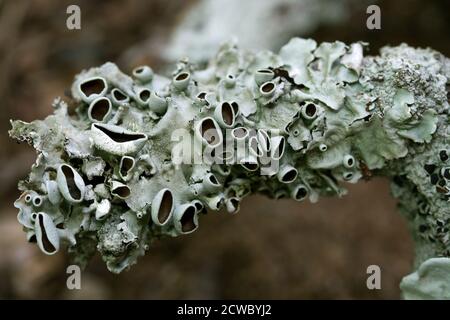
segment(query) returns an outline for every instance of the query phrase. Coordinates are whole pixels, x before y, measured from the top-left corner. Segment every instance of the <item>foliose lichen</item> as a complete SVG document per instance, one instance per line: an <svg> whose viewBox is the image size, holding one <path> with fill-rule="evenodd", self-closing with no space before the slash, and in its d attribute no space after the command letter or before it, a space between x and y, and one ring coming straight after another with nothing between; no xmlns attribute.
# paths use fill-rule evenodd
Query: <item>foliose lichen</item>
<svg viewBox="0 0 450 320"><path fill-rule="evenodd" d="M112 272L120 272L133 264L150 246L153 240L165 236L177 236L195 232L205 211L224 208L231 213L236 213L243 198L252 193L262 193L274 198L290 197L298 201L306 199L315 202L320 196L345 195L344 181L352 183L378 175L390 177L394 196L398 198L401 211L408 219L417 248L416 268L428 258L450 257L450 166L448 85L450 80L450 61L442 55L430 49L414 49L405 45L383 48L379 56L363 57L365 43L346 44L339 42L318 44L312 40L294 38L276 54L268 51L253 53L241 51L233 44L224 44L206 68L201 68L184 60L178 63L171 77L158 76L149 66L138 67L128 76L111 63L84 71L76 77L72 89L72 98L68 103L59 98L54 101L54 114L32 122L12 121L11 137L31 144L39 153L28 178L18 184L22 194L15 204L19 211L18 219L31 242L36 242L45 254L54 254L65 245L78 263L84 266L97 249Z"/></svg>
<svg viewBox="0 0 450 320"><path fill-rule="evenodd" d="M399 288L401 288L405 299L437 299L435 298L444 299L450 299L450 280L448 276L450 272L450 258L439 257L441 258L431 258L422 263L418 269L413 273L403 278Z"/></svg>

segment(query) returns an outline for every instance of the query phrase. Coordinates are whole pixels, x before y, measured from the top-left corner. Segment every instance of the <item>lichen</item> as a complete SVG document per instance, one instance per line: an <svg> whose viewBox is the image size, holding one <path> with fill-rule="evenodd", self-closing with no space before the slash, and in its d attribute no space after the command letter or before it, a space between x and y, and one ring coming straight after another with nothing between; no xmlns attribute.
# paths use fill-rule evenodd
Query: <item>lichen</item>
<svg viewBox="0 0 450 320"><path fill-rule="evenodd" d="M77 262L84 265L95 252L95 246L112 272L120 272L133 264L150 246L155 238L188 234L197 230L202 215L211 210L225 209L231 213L236 213L243 198L252 193L261 193L277 199L284 197L315 202L322 196L343 195L347 192L341 182L353 183L377 175L390 177L394 196L398 198L401 211L408 219L417 248L416 268L428 258L450 256L449 237L450 162L448 84L450 76L450 60L430 49L414 49L405 45L383 48L379 56L363 57L364 43L355 43L349 46L341 42L317 44L314 40L294 38L282 48L279 55L267 51L256 53L241 51L233 44L225 44L207 66L202 68L183 60L178 63L171 77L156 74L147 66L138 67L128 76L111 63L84 71L76 77L72 89L72 99L67 103L59 98L54 101L54 114L32 122L12 121L11 137L31 144L39 154L27 180L18 183L22 194L15 204L19 211L18 219L31 241L37 240L44 253L53 254L65 243Z"/></svg>
<svg viewBox="0 0 450 320"><path fill-rule="evenodd" d="M450 299L450 281L448 276L450 272L450 258L441 257L439 258L432 258L422 263L419 267L417 271L403 278L403 279L400 285L405 299Z"/></svg>

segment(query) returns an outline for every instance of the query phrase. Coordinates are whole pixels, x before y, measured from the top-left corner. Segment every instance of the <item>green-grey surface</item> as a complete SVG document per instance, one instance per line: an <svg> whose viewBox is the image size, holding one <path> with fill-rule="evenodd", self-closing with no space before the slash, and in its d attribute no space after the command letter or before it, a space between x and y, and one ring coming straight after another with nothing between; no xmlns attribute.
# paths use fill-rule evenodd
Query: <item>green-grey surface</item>
<svg viewBox="0 0 450 320"><path fill-rule="evenodd" d="M148 250L153 239L168 235L177 236L195 231L205 209L218 210L223 207L233 214L239 210L239 202L249 193L263 193L273 198L287 197L317 201L320 196L344 195L346 191L339 183L345 181L353 183L377 175L389 177L392 182L393 195L398 198L401 212L407 217L416 246L416 268L429 258L449 256L450 192L450 168L448 83L450 76L450 61L442 55L430 49L416 49L403 45L383 48L377 57L363 57L364 43L348 45L340 42L318 44L312 40L294 38L276 54L268 51L252 53L242 51L232 44L225 44L204 70L184 60L178 63L171 78L154 74L149 67L137 68L130 77L110 63L83 72L77 76L72 87L72 99L68 103L59 98L54 101L54 114L32 122L13 121L10 136L29 143L38 151L38 157L27 180L20 182L19 188L23 193L14 205L19 209L18 221L23 225L28 241L36 241L43 252L53 254L65 245L77 264L85 265L96 250L100 252L110 271L119 272L129 267ZM224 145L247 149L245 158L235 157L225 164L180 162L180 150L184 150L187 139L172 139L175 129L184 129L184 133L207 148L217 150ZM259 134L229 139L224 130L237 127ZM215 126L218 137L213 141L204 136L203 128ZM97 86L91 95L80 89L86 81ZM268 160L279 165L268 169L264 165ZM283 142L285 146L280 154L273 153Z"/></svg>
<svg viewBox="0 0 450 320"><path fill-rule="evenodd" d="M450 299L450 259L445 257L438 258L432 258L423 262L415 272L403 278L400 287L402 290L403 295L405 299Z"/></svg>

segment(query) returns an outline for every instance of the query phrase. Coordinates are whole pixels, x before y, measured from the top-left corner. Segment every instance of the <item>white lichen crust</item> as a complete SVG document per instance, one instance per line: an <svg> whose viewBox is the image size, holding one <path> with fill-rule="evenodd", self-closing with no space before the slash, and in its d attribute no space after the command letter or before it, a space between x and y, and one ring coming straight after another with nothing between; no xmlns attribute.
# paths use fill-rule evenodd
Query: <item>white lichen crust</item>
<svg viewBox="0 0 450 320"><path fill-rule="evenodd" d="M46 254L54 254L60 247L60 242L65 242L78 263L85 264L97 248L111 272L120 272L134 263L149 247L153 239L166 235L175 236L194 232L205 209L217 210L224 208L233 213L238 211L240 201L251 193L262 193L275 198L290 197L298 201L308 198L314 202L321 196L346 194L341 181L353 183L379 174L392 178L393 192L410 223L413 236L417 244L417 266L430 257L450 256L449 238L450 212L450 168L448 83L450 76L450 61L436 51L411 48L405 45L382 49L380 56L363 58L364 44L356 43L348 46L340 42L318 44L314 41L295 38L283 47L278 55L268 51L255 54L241 51L233 44L225 44L205 69L200 69L186 61L180 61L170 78L157 75L148 67L135 68L131 78L111 63L85 71L77 76L73 85L70 106L60 99L54 102L55 112L44 120L27 123L13 120L10 135L18 140L30 142L38 152L38 157L27 180L18 184L22 194L15 204L19 211L19 219L30 241L36 241ZM171 135L178 129L183 129L206 148L217 150L230 142L225 130L233 128L233 140L248 141L249 157L220 164L205 161L192 164L178 161L180 142ZM213 139L203 136L205 128L212 129L218 135ZM267 158L278 165L268 169L263 165Z"/></svg>

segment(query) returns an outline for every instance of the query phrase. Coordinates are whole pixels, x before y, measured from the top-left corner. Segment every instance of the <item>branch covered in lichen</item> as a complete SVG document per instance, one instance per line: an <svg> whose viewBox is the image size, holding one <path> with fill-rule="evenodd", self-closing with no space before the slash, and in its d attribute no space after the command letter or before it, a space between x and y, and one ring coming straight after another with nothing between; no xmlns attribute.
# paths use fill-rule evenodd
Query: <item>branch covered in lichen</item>
<svg viewBox="0 0 450 320"><path fill-rule="evenodd" d="M60 99L54 100L54 115L28 123L13 120L10 134L13 138L30 143L39 153L28 179L18 185L23 193L14 205L19 209L18 221L23 225L29 241L35 241L45 254L55 254L64 243L78 264L84 265L98 249L111 272L120 272L133 264L149 247L153 240L165 235L176 236L194 232L205 209L216 210L224 208L231 213L238 212L241 199L252 193L262 193L274 198L290 197L299 201L308 198L314 202L321 196L346 194L341 182L352 182L382 174L392 179L393 190L408 221L417 247L417 266L430 257L449 256L450 188L448 80L450 76L450 61L436 51L411 48L405 45L382 48L380 56L363 58L364 44L322 43L294 38L276 54L269 52L250 53L241 51L232 44L224 45L205 69L200 69L186 61L179 61L170 79L156 74L147 66L136 68L130 78L111 63L85 71L77 76L72 87L72 99L68 104ZM191 161L199 155L201 161Z"/></svg>

